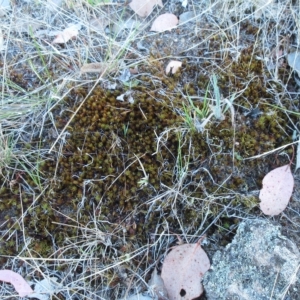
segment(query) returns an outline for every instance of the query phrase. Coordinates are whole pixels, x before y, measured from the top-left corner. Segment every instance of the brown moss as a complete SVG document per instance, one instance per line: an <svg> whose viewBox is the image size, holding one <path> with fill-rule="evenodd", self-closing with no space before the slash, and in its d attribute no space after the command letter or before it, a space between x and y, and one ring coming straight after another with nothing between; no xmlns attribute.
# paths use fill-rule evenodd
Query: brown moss
<svg viewBox="0 0 300 300"><path fill-rule="evenodd" d="M43 240L42 244L37 243L35 247L36 252L48 256L51 243L47 238L47 230L52 233L57 243L63 245L66 237L76 234L73 230L54 225L53 221L63 224L69 222L52 209L66 211L85 226L95 214L108 223L106 230L111 233L128 215L134 215L137 228L133 231L128 229L126 234L142 243L147 242L147 234L157 230L158 223L164 215L172 231L177 232L184 228L198 227L201 222L202 214L197 212L208 211L213 219L229 202L228 197L223 199L220 195L234 192L236 194L259 189L263 175L274 165L274 155L252 161L243 159L269 151L290 141L291 137L291 129L286 129L287 136L280 127L290 122L283 112L272 109L266 103L273 103L272 96L266 89L264 68L261 61L254 58L259 54L253 45L243 50L237 62L228 55L215 54L221 67L217 69L207 59L196 63L186 58L183 64L182 70L173 76L165 76L164 71L164 61L153 52L146 64L140 67L140 72L150 73L155 80L148 76L137 76L140 85L132 88L134 103L122 102L115 99L128 89L121 86L116 90L107 91L98 86L87 99L67 129L69 134L58 158L51 154L46 162L40 166L45 178L52 179L55 172L55 181L49 181L49 189L45 193L45 197L35 203L26 217L26 231L37 240ZM204 97L207 87L213 96L210 77L213 73L217 74L219 87L223 98L244 90L243 94L237 97L234 102L235 118L235 127L232 126L230 109L225 113L225 120L221 121L212 118L202 133L188 129L182 115L182 103L189 105L185 96L194 95ZM74 88L55 114L58 130L62 130L80 103L90 90L86 87ZM21 209L17 207L19 191L19 186L12 187L12 193L7 183L0 191L0 196L6 200L0 203L5 208L15 206L15 216L21 216ZM152 211L148 202L150 198L173 188L179 183L188 199L177 198L173 195L167 196L153 203ZM223 37L216 35L211 39L208 51L219 50ZM172 127L185 129L181 136L171 129L157 148L157 139L162 132ZM255 200L241 197L233 203L250 209ZM209 195L222 198L208 208L203 200ZM149 179L142 188L139 182L145 175L136 157L138 156ZM255 107L262 113L255 118L248 114ZM257 35L257 29L245 24L246 30L253 35ZM24 209L27 209L32 202L28 196L24 195ZM202 110L203 103L195 101L195 106ZM28 175L24 175L24 180L33 184ZM280 157L278 163L286 163L286 158ZM78 206L82 201L84 205L78 214ZM288 99L282 99L282 103L288 105ZM286 74L282 73L282 81L286 79ZM57 145L53 152L61 151ZM6 217L11 225L11 215ZM179 227L177 217L183 222ZM188 166L186 174L182 170ZM176 206L176 214L172 209ZM7 247L11 252L13 247Z"/></svg>

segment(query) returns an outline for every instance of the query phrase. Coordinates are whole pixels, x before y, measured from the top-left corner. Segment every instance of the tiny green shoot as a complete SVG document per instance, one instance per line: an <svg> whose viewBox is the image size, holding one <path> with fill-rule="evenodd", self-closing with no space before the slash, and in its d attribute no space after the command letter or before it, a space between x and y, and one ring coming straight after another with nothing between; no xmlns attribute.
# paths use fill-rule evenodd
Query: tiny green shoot
<svg viewBox="0 0 300 300"><path fill-rule="evenodd" d="M123 131L124 137L126 137L128 132L129 125L129 121L126 125L124 123L123 126Z"/></svg>

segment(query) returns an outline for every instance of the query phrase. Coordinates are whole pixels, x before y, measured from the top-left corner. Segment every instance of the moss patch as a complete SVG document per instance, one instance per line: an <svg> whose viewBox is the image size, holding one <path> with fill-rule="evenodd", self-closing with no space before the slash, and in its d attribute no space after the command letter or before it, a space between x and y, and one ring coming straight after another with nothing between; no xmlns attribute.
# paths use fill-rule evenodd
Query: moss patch
<svg viewBox="0 0 300 300"><path fill-rule="evenodd" d="M116 99L130 89L125 86L119 86L117 90L110 91L98 86L86 100L66 131L62 147L57 146L39 166L39 172L48 184L43 196L36 200L27 193L26 186L37 187L34 178L25 174L19 178L12 170L8 177L14 177L16 182L10 185L3 181L1 192L1 205L6 212L2 216L7 222L7 237L15 230L19 231L17 219L26 211L24 219L26 233L33 238L33 248L37 255L47 256L53 252L53 239L58 246L64 246L66 239L78 235L78 225L93 229L92 220L96 219L103 232L111 235L120 253L127 253L126 245L113 234L122 227L126 238L137 241L141 245L147 244L150 235L162 233L166 221L170 231L178 233L184 229L188 231L199 227L205 218L207 224L228 207L234 214L242 209L246 212L254 212L258 209L253 204L258 199L246 196L248 192L260 189L262 178L270 169L287 162L289 158L272 155L253 160L244 160L291 142L292 129L286 127L291 121L282 110L275 110L267 104L276 104L272 94L267 89L265 70L261 61L255 58L256 49L249 47L242 51L238 61L229 56L222 58L222 68L217 69L206 61L196 62L185 60L181 71L173 76L164 75L164 64L154 52L146 65L140 66L140 74L136 78L138 85L129 90L135 103L129 103L128 93L123 102ZM228 110L223 121L212 118L201 132L188 126L183 113L184 107L189 107L188 114L193 117L194 113L187 98L191 96L204 97L208 87L211 92L210 78L213 73L217 74L220 91L225 98L237 93L234 103L234 127L232 123L232 112ZM90 88L82 87L74 89L55 114L57 130L62 130L81 102L88 94ZM3 254L13 253L16 246L12 243L1 248ZM51 143L56 139L49 138L35 141L41 145ZM218 47L219 36L212 39L211 50ZM194 100L194 107L203 108L203 101ZM226 228L231 225L224 215L222 226ZM99 245L96 251L107 251L106 247ZM289 99L282 99L282 103L288 105ZM283 72L280 76L285 80L288 76ZM70 253L75 254L77 249L69 249ZM141 257L135 257L137 265ZM287 149L287 154L291 154L292 149Z"/></svg>

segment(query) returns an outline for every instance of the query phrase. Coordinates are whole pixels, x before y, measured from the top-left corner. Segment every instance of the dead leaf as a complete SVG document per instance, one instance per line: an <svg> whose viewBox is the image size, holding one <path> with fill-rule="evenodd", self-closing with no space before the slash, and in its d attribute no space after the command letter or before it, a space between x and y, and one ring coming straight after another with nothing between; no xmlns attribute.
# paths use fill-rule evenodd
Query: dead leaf
<svg viewBox="0 0 300 300"><path fill-rule="evenodd" d="M161 15L155 19L150 30L150 31L163 32L175 28L178 23L179 22L177 17L173 14L167 13Z"/></svg>
<svg viewBox="0 0 300 300"><path fill-rule="evenodd" d="M281 213L287 206L293 191L294 185L294 179L291 170L290 165L288 164L273 170L266 175L262 181L263 187L260 192L259 197L261 201L260 204L260 208L264 214L273 216Z"/></svg>
<svg viewBox="0 0 300 300"><path fill-rule="evenodd" d="M106 81L103 81L103 86L105 89L114 90L116 89L117 85L117 84L118 83L107 80L104 80Z"/></svg>
<svg viewBox="0 0 300 300"><path fill-rule="evenodd" d="M132 94L132 91L129 90L124 93L116 97L116 100L118 100L122 102L126 101L125 100L132 104L134 103L134 100L131 94Z"/></svg>
<svg viewBox="0 0 300 300"><path fill-rule="evenodd" d="M203 292L203 287L201 281L205 273L210 267L210 263L205 251L201 247L200 242L193 244L185 244L174 247L164 260L162 270L161 276L164 282L170 300L185 299L190 300L199 297Z"/></svg>
<svg viewBox="0 0 300 300"><path fill-rule="evenodd" d="M17 273L10 270L0 270L0 280L4 282L11 283L14 287L15 289L18 293L20 297L24 297L32 293L33 293L33 291L30 286L25 280L22 276Z"/></svg>
<svg viewBox="0 0 300 300"><path fill-rule="evenodd" d="M135 68L130 68L129 70L132 75L139 74L138 66L133 67Z"/></svg>
<svg viewBox="0 0 300 300"><path fill-rule="evenodd" d="M53 41L52 44L60 44L68 42L69 40L78 35L80 28L81 30L81 25L79 24L74 24L65 29L61 32L58 33L56 37Z"/></svg>
<svg viewBox="0 0 300 300"><path fill-rule="evenodd" d="M154 5L160 5L158 6L163 7L163 4L161 0L143 0L145 1L137 0L132 0L130 4L129 5L133 11L137 14L142 17L146 17L152 13Z"/></svg>
<svg viewBox="0 0 300 300"><path fill-rule="evenodd" d="M174 74L179 70L182 65L182 62L173 60L169 62L167 66L165 71L167 75L168 74L171 72L173 74Z"/></svg>
<svg viewBox="0 0 300 300"><path fill-rule="evenodd" d="M108 69L109 68L109 64L105 62L99 62L97 63L91 63L85 64L80 68L81 73L91 73L93 72L98 73L102 73Z"/></svg>

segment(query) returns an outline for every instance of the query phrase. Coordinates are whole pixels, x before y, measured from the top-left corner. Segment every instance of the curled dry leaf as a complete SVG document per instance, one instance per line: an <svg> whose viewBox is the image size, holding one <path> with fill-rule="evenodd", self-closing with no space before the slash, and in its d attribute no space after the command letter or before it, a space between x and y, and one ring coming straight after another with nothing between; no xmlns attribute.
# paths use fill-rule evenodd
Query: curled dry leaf
<svg viewBox="0 0 300 300"><path fill-rule="evenodd" d="M175 28L179 21L177 17L173 14L167 13L161 15L155 19L150 30L150 31L163 32Z"/></svg>
<svg viewBox="0 0 300 300"><path fill-rule="evenodd" d="M201 247L200 242L193 244L185 244L174 247L170 253L166 257L163 264L161 276L164 282L170 300L183 299L190 300L199 297L203 292L203 287L201 281L205 273L210 267L210 263L205 251Z"/></svg>
<svg viewBox="0 0 300 300"><path fill-rule="evenodd" d="M11 283L14 287L15 289L18 293L20 297L24 297L32 293L33 293L33 291L30 286L21 275L10 270L0 270L0 279L1 281Z"/></svg>
<svg viewBox="0 0 300 300"><path fill-rule="evenodd" d="M293 191L294 185L294 179L291 170L290 165L285 165L275 169L268 173L264 178L262 182L263 183L263 187L260 192L259 197L261 201L260 204L260 208L264 214L273 216L281 213L287 206Z"/></svg>
<svg viewBox="0 0 300 300"><path fill-rule="evenodd" d="M142 17L146 17L151 14L152 10L155 5L160 5L158 6L163 7L162 1L160 0L132 0L130 4L129 5L133 11L137 14Z"/></svg>
<svg viewBox="0 0 300 300"><path fill-rule="evenodd" d="M133 91L129 90L124 93L116 97L116 100L118 100L122 102L126 101L125 100L132 104L134 103L134 100L132 96L132 92Z"/></svg>
<svg viewBox="0 0 300 300"><path fill-rule="evenodd" d="M56 38L53 40L52 44L60 44L68 42L69 40L78 35L80 28L81 30L81 25L79 24L74 24L76 25L72 25L65 29L61 32L57 34Z"/></svg>
<svg viewBox="0 0 300 300"><path fill-rule="evenodd" d="M165 71L167 75L168 74L171 72L173 74L175 74L179 69L182 65L182 62L173 60L169 62L167 66Z"/></svg>

